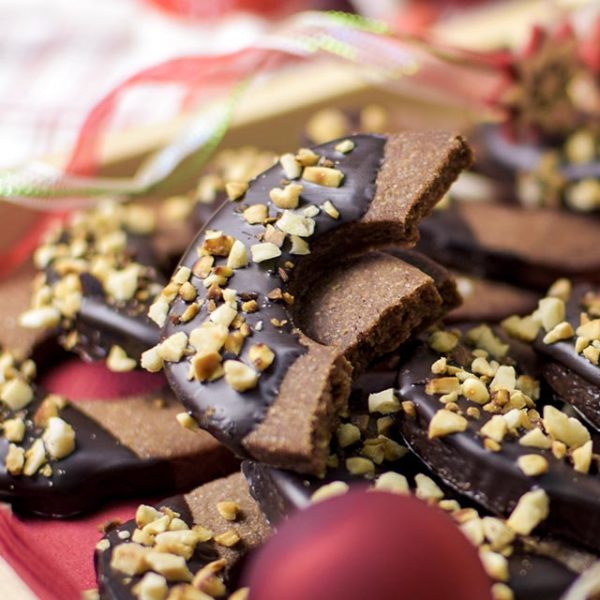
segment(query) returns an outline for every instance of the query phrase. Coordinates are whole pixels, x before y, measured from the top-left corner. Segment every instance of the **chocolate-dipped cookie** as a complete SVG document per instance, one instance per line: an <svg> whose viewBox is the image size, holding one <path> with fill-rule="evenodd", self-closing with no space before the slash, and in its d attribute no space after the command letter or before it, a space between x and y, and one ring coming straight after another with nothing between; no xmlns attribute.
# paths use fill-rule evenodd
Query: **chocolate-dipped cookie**
<svg viewBox="0 0 600 600"><path fill-rule="evenodd" d="M561 277L570 277L579 281L584 280L597 281L600 277L600 248L596 242L599 230L597 221L583 216L550 209L535 209L525 210L515 207L488 202L456 202L444 209L437 210L420 225L421 237L419 249L441 263L482 277L497 279L530 288L545 289L555 280Z"/></svg>
<svg viewBox="0 0 600 600"><path fill-rule="evenodd" d="M41 273L36 280L30 308L20 318L21 325L28 328L58 329L60 342L67 350L74 350L87 359L96 360L106 359L109 369L116 362L120 362L120 368L134 368L142 352L159 340L158 330L147 316L148 308L164 280L158 269L158 260L151 243L151 235L155 229L156 219L152 208L139 205L124 205L108 202L90 210L74 213L67 224L56 227L47 234L43 244L35 251L34 262Z"/></svg>
<svg viewBox="0 0 600 600"><path fill-rule="evenodd" d="M417 222L429 212L470 158L470 151L461 138L441 133L407 133L388 137L360 135L282 156L280 162L250 183L228 190L233 203L220 208L193 242L169 284L150 309L150 316L163 327L161 344L144 354L141 363L150 370L165 368L171 387L202 425L239 454L306 472L322 472L331 429L347 398L352 364L338 347L321 345L296 329L296 317L315 282L335 263L334 255L343 257L372 246L396 243L411 245L417 238ZM390 262L390 272L404 281L403 292L379 315L398 334L438 314L443 300L430 279L416 269ZM365 331L353 331L361 352L373 356L390 349L391 339L380 333L377 320L366 323Z"/></svg>
<svg viewBox="0 0 600 600"><path fill-rule="evenodd" d="M518 600L558 599L575 578L594 561L594 557L555 540L538 540L512 533L504 520L493 517L484 509L445 486L419 459L404 448L398 429L398 419L406 418L404 410L410 411L410 405L402 406L395 391L402 352L377 363L355 382L349 403L350 413L337 430L328 462L329 467L325 479L308 477L249 461L243 462L243 470L248 480L251 492L272 524L276 525L295 510L306 508L312 503L357 487L369 487L399 494L415 494L424 501L436 505L453 517L457 525L475 545L481 547L483 561L496 585L495 591L501 599L507 585ZM507 560L496 556L498 552L509 556ZM362 569L368 570L368 557Z"/></svg>
<svg viewBox="0 0 600 600"><path fill-rule="evenodd" d="M476 326L465 333L442 331L432 334L428 342L419 344L401 369L398 384L400 397L411 406L412 416L400 420L400 429L408 444L443 481L496 514L509 515L508 521L518 532L527 535L541 524L543 529L597 550L599 546L596 532L600 524L600 513L597 500L600 493L600 482L593 453L595 438L582 422L555 407L548 396L540 393L539 383L532 376L532 350L522 344L517 348L502 341L486 326Z"/></svg>
<svg viewBox="0 0 600 600"><path fill-rule="evenodd" d="M132 600L151 597L176 598L206 598L221 597L234 591L230 598L246 599L246 591L240 589L236 596L237 572L245 555L264 541L269 534L270 529L257 505L251 497L244 477L239 473L208 483L184 495L165 500L154 507L142 505L137 509L135 519L111 529L97 545L95 560L100 596L104 600ZM150 596L151 591L161 596Z"/></svg>
<svg viewBox="0 0 600 600"><path fill-rule="evenodd" d="M526 317L513 316L505 321L504 325L508 333L533 344L534 348L544 357L543 376L560 399L570 404L598 431L600 426L600 292L597 286L581 284L572 289L569 280L559 280L551 287L547 296L540 300L538 308Z"/></svg>
<svg viewBox="0 0 600 600"><path fill-rule="evenodd" d="M107 500L137 495L182 490L232 470L236 463L232 456L207 434L183 431L176 418L184 409L160 383L154 390L111 399L88 398L70 402L60 395L45 392L35 383L36 367L32 360L21 361L7 351L0 353L0 499L11 503L15 511L54 517L63 517L90 510ZM114 375L105 370L99 377L130 377L126 374Z"/></svg>

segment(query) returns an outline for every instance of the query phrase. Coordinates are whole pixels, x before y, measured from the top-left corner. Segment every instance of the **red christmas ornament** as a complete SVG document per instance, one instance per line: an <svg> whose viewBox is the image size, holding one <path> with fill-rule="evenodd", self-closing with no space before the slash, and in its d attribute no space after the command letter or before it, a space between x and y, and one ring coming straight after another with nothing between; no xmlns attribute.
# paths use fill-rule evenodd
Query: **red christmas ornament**
<svg viewBox="0 0 600 600"><path fill-rule="evenodd" d="M456 600L490 600L491 583L483 569L476 550L445 514L412 497L380 492L355 491L314 505L293 515L252 559L244 576L244 584L250 587L250 600L364 600L370 598L381 600L439 600L445 598Z"/></svg>

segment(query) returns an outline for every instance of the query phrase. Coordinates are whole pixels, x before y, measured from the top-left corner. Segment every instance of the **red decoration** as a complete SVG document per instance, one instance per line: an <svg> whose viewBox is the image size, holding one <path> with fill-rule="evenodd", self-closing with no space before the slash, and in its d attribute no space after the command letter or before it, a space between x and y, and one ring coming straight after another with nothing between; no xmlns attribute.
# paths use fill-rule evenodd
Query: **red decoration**
<svg viewBox="0 0 600 600"><path fill-rule="evenodd" d="M123 373L111 372L103 362L87 363L74 358L60 363L42 375L40 383L46 391L59 394L73 401L81 400L108 399L123 398L150 393L159 390L167 384L163 374L154 374L139 370Z"/></svg>
<svg viewBox="0 0 600 600"><path fill-rule="evenodd" d="M435 600L452 597L457 600L485 600L491 598L491 582L484 572L475 549L447 516L413 497L377 492L354 491L314 505L292 516L251 560L243 582L250 587L250 600L292 600L323 599L363 600L370 598L381 600Z"/></svg>

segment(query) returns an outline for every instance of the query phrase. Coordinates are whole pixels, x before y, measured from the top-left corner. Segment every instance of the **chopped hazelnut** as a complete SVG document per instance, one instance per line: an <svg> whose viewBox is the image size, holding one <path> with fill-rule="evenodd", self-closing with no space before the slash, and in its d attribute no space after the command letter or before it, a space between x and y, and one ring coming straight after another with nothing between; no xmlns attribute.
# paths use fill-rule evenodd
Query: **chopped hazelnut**
<svg viewBox="0 0 600 600"><path fill-rule="evenodd" d="M48 424L42 436L45 447L51 457L58 460L70 455L75 450L75 432L72 426L59 417L50 417Z"/></svg>
<svg viewBox="0 0 600 600"><path fill-rule="evenodd" d="M555 297L561 299L565 302L569 300L572 290L572 285L570 280L565 278L559 278L554 282L548 290L546 295L551 297Z"/></svg>
<svg viewBox="0 0 600 600"><path fill-rule="evenodd" d="M148 548L135 543L124 543L116 546L113 551L110 564L111 568L131 576L143 573L148 570L149 566L145 559L149 552Z"/></svg>
<svg viewBox="0 0 600 600"><path fill-rule="evenodd" d="M209 274L214 264L214 257L210 255L203 255L195 262L192 268L192 271L195 276L201 279L205 279ZM238 240L236 240L232 246L229 255L230 257L235 244ZM228 260L228 265L231 268L236 268L229 265L229 258Z"/></svg>
<svg viewBox="0 0 600 600"><path fill-rule="evenodd" d="M552 344L562 340L568 339L574 336L575 333L570 323L566 321L562 321L562 322L558 324L552 329L544 336L543 341L546 344Z"/></svg>
<svg viewBox="0 0 600 600"><path fill-rule="evenodd" d="M430 347L434 350L441 353L449 353L457 346L459 339L458 335L452 332L442 330L436 331L431 334L428 341Z"/></svg>
<svg viewBox="0 0 600 600"><path fill-rule="evenodd" d="M485 571L491 578L497 581L507 581L509 577L508 562L506 558L499 553L487 550L480 550L479 555Z"/></svg>
<svg viewBox="0 0 600 600"><path fill-rule="evenodd" d="M546 493L542 488L525 493L520 499L507 521L507 525L517 533L521 535L529 535L534 528L542 521L547 518L549 511L549 500Z"/></svg>
<svg viewBox="0 0 600 600"><path fill-rule="evenodd" d="M131 264L123 269L111 271L108 276L104 281L104 288L107 294L118 302L123 302L132 299L138 287L139 267L135 264Z"/></svg>
<svg viewBox="0 0 600 600"><path fill-rule="evenodd" d="M361 457L351 457L346 459L345 464L346 468L350 474L359 476L360 475L372 476L375 471L375 467L373 462L369 459Z"/></svg>
<svg viewBox="0 0 600 600"><path fill-rule="evenodd" d="M542 449L551 449L552 444L551 440L542 432L542 430L536 427L528 432L519 439L519 444L526 447L532 447Z"/></svg>
<svg viewBox="0 0 600 600"><path fill-rule="evenodd" d="M337 496L342 495L348 492L349 488L347 483L340 481L333 481L333 482L323 485L314 492L311 497L311 502L315 503Z"/></svg>
<svg viewBox="0 0 600 600"><path fill-rule="evenodd" d="M489 392L485 384L479 379L474 377L470 377L461 384L461 392L464 397L478 404L484 404L488 402L490 397Z"/></svg>
<svg viewBox="0 0 600 600"><path fill-rule="evenodd" d="M281 156L280 159L280 163L284 171L286 178L291 180L299 178L302 172L302 167L299 161L295 158L293 154L289 153Z"/></svg>
<svg viewBox="0 0 600 600"><path fill-rule="evenodd" d="M150 569L165 577L169 581L191 581L193 577L187 566L186 561L184 557L164 552L150 551L146 551L145 561Z"/></svg>
<svg viewBox="0 0 600 600"><path fill-rule="evenodd" d="M45 329L54 327L58 325L60 321L61 315L59 310L52 306L41 306L43 307L33 308L22 313L19 318L19 325L25 328L34 329L43 328Z"/></svg>
<svg viewBox="0 0 600 600"><path fill-rule="evenodd" d="M264 223L268 217L268 209L267 205L263 204L256 204L250 206L244 210L243 215L246 222L251 225Z"/></svg>
<svg viewBox="0 0 600 600"><path fill-rule="evenodd" d="M506 434L508 429L506 420L500 415L493 415L480 429L480 433L498 443L502 442Z"/></svg>
<svg viewBox="0 0 600 600"><path fill-rule="evenodd" d="M466 419L460 415L445 409L439 409L433 416L430 422L428 432L428 437L431 439L438 437L442 437L453 433L465 431L467 428L468 424Z"/></svg>
<svg viewBox="0 0 600 600"><path fill-rule="evenodd" d="M349 423L343 423L338 426L336 433L338 444L341 448L345 448L355 443L361 439L361 433L359 429L356 425Z"/></svg>
<svg viewBox="0 0 600 600"><path fill-rule="evenodd" d="M547 297L541 299L538 304L538 309L534 312L534 317L540 320L544 329L548 332L565 319L565 304L562 299L554 297Z"/></svg>
<svg viewBox="0 0 600 600"><path fill-rule="evenodd" d="M323 205L323 210L327 215L333 219L339 219L340 215L339 211L333 204L330 200L326 200Z"/></svg>
<svg viewBox="0 0 600 600"><path fill-rule="evenodd" d="M460 391L460 380L456 377L440 377L428 381L425 388L426 394L447 394Z"/></svg>
<svg viewBox="0 0 600 600"><path fill-rule="evenodd" d="M214 380L222 374L221 355L216 351L210 351L202 353L198 353L192 357L191 362L195 379L201 382Z"/></svg>
<svg viewBox="0 0 600 600"><path fill-rule="evenodd" d="M22 418L13 418L11 419L7 419L1 426L3 430L5 439L8 441L17 443L22 441L24 437L25 433L25 424Z"/></svg>
<svg viewBox="0 0 600 600"><path fill-rule="evenodd" d="M314 151L308 148L301 148L298 152L295 158L303 167L313 166L317 164L320 158Z"/></svg>
<svg viewBox="0 0 600 600"><path fill-rule="evenodd" d="M592 364L596 365L600 365L600 349L594 346L588 346L582 351L582 355L589 360Z"/></svg>
<svg viewBox="0 0 600 600"><path fill-rule="evenodd" d="M168 588L166 580L164 577L155 573L150 572L145 574L141 580L132 588L132 591L139 600L165 600L168 594Z"/></svg>
<svg viewBox="0 0 600 600"><path fill-rule="evenodd" d="M241 509L238 503L231 501L222 501L217 503L217 510L221 516L225 519L229 521L234 521L236 520Z"/></svg>
<svg viewBox="0 0 600 600"><path fill-rule="evenodd" d="M29 405L33 399L33 391L30 385L21 379L11 379L3 384L0 390L0 400L13 411L17 411Z"/></svg>
<svg viewBox="0 0 600 600"><path fill-rule="evenodd" d="M259 343L251 346L249 350L248 358L259 371L263 371L271 365L275 357L274 352L265 344Z"/></svg>
<svg viewBox="0 0 600 600"><path fill-rule="evenodd" d="M298 207L300 195L304 187L300 184L295 183L291 183L282 188L274 188L270 190L269 195L271 200L276 207L283 209L293 209Z"/></svg>
<svg viewBox="0 0 600 600"><path fill-rule="evenodd" d="M369 394L368 401L369 412L371 413L390 414L398 412L401 407L400 403L394 392L393 388L388 388L379 392Z"/></svg>
<svg viewBox="0 0 600 600"><path fill-rule="evenodd" d="M306 255L310 254L310 249L309 244L307 241L296 235L291 235L290 238L292 245L290 250L290 254L295 255Z"/></svg>
<svg viewBox="0 0 600 600"><path fill-rule="evenodd" d="M489 386L491 391L506 390L510 392L515 389L516 383L516 373L514 367L510 366L502 365L497 368L496 373Z"/></svg>
<svg viewBox="0 0 600 600"><path fill-rule="evenodd" d="M373 490L384 491L401 495L407 495L411 492L406 477L402 474L391 471L382 474L377 478Z"/></svg>
<svg viewBox="0 0 600 600"><path fill-rule="evenodd" d="M137 362L128 356L123 348L117 345L113 345L110 350L106 360L106 364L109 370L116 372L128 372L132 370L137 366Z"/></svg>
<svg viewBox="0 0 600 600"><path fill-rule="evenodd" d="M163 360L160 355L158 349L159 349L159 345L151 348L142 353L140 360L141 367L150 372L156 372L160 371L163 367Z"/></svg>
<svg viewBox="0 0 600 600"><path fill-rule="evenodd" d="M34 442L30 448L25 453L25 463L23 469L23 473L27 476L33 476L42 466L46 461L46 453L43 441L38 438Z"/></svg>
<svg viewBox="0 0 600 600"><path fill-rule="evenodd" d="M214 537L215 542L220 545L227 547L232 547L236 545L241 539L238 533L234 529L230 529Z"/></svg>
<svg viewBox="0 0 600 600"><path fill-rule="evenodd" d="M179 424L185 429L192 431L197 431L200 429L198 423L189 413L185 412L181 412L176 415L176 418Z"/></svg>
<svg viewBox="0 0 600 600"><path fill-rule="evenodd" d="M544 427L548 434L554 439L562 442L570 448L576 448L583 445L590 439L590 435L588 431L580 421L573 417L569 417L554 407L549 405L545 405L543 413L543 421Z"/></svg>
<svg viewBox="0 0 600 600"><path fill-rule="evenodd" d="M183 356L188 342L188 336L183 332L178 332L173 334L160 343L157 350L159 357L166 362L179 362Z"/></svg>
<svg viewBox="0 0 600 600"><path fill-rule="evenodd" d="M593 446L591 439L584 444L574 450L571 455L574 470L583 473L588 473L591 465Z"/></svg>
<svg viewBox="0 0 600 600"><path fill-rule="evenodd" d="M306 181L328 187L339 187L343 179L344 175L339 169L319 166L308 166L303 170L302 178Z"/></svg>
<svg viewBox="0 0 600 600"><path fill-rule="evenodd" d="M517 465L526 476L538 476L548 471L548 462L546 458L537 454L521 455L517 460Z"/></svg>
<svg viewBox="0 0 600 600"><path fill-rule="evenodd" d="M207 232L203 243L201 249L203 253L213 256L218 256L227 257L229 254L235 240L230 236L224 235L218 231L218 235L210 236L209 232Z"/></svg>
<svg viewBox="0 0 600 600"><path fill-rule="evenodd" d="M335 150L341 153L346 154L350 152L354 149L355 145L353 141L349 139L345 139L337 144L335 147Z"/></svg>
<svg viewBox="0 0 600 600"><path fill-rule="evenodd" d="M240 361L234 360L228 360L224 362L225 379L230 386L235 390L241 392L254 388L258 382L258 373L251 368Z"/></svg>
<svg viewBox="0 0 600 600"><path fill-rule="evenodd" d="M228 324L217 323L213 322L206 322L201 325L190 332L189 343L193 347L199 352L204 353L212 351L218 352L223 346L228 335Z"/></svg>
<svg viewBox="0 0 600 600"><path fill-rule="evenodd" d="M163 517L163 513L151 506L142 504L138 506L135 516L135 521L138 527L142 528L149 524Z"/></svg>
<svg viewBox="0 0 600 600"><path fill-rule="evenodd" d="M514 594L511 588L507 585L503 583L498 582L493 584L491 588L492 596L492 600L514 600Z"/></svg>
<svg viewBox="0 0 600 600"><path fill-rule="evenodd" d="M541 326L540 322L532 317L528 316L521 318L515 315L514 315L502 321L501 325L510 336L526 342L532 342L536 337Z"/></svg>
<svg viewBox="0 0 600 600"><path fill-rule="evenodd" d="M303 238L310 237L314 232L315 223L314 219L302 215L288 210L284 210L281 216L276 223L277 228L286 233L291 235L295 235Z"/></svg>
<svg viewBox="0 0 600 600"><path fill-rule="evenodd" d="M228 304L226 303L220 306L215 310L211 313L209 318L211 322L227 327L233 322L237 315L237 311Z"/></svg>
<svg viewBox="0 0 600 600"><path fill-rule="evenodd" d="M150 305L148 312L148 317L160 327L164 326L166 322L167 317L170 305L168 301L162 296L160 296Z"/></svg>
<svg viewBox="0 0 600 600"><path fill-rule="evenodd" d="M7 472L14 476L19 475L23 472L23 468L25 463L25 453L24 449L11 443L9 446L5 459L5 465Z"/></svg>
<svg viewBox="0 0 600 600"><path fill-rule="evenodd" d="M227 182L225 185L225 190L229 200L234 201L241 199L245 194L249 186L247 182Z"/></svg>
<svg viewBox="0 0 600 600"><path fill-rule="evenodd" d="M252 260L257 263L267 261L281 256L281 251L279 247L274 244L270 242L266 242L262 243L253 244L250 249L252 256Z"/></svg>
<svg viewBox="0 0 600 600"><path fill-rule="evenodd" d="M436 501L441 500L444 496L444 494L437 484L429 477L421 473L415 474L415 482L416 486L415 495L422 500L431 500Z"/></svg>

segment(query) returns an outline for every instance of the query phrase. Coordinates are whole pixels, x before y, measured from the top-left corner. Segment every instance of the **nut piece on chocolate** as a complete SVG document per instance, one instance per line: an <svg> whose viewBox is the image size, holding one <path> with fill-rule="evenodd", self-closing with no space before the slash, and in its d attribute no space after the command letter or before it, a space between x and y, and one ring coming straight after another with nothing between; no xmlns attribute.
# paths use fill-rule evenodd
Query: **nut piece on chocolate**
<svg viewBox="0 0 600 600"><path fill-rule="evenodd" d="M446 351L434 347L431 337L416 348L399 370L399 394L402 400L414 403L415 415L400 422L400 429L409 446L451 487L473 499L492 512L509 518L507 523L516 531L525 535L541 530L570 539L596 551L600 548L597 533L600 529L600 479L593 451L595 436L580 419L556 407L538 383L539 365L533 352L528 346L515 341L508 344L486 324L458 329L459 343ZM561 318L558 298L548 298L553 301L541 304L538 317L551 329ZM449 427L432 438L431 428L446 412L464 420L464 428Z"/></svg>
<svg viewBox="0 0 600 600"><path fill-rule="evenodd" d="M271 531L259 508L249 494L246 482L242 474L238 473L206 484L184 495L165 500L155 506L139 505L134 519L111 530L96 546L95 563L99 589L102 596L120 600L132 600L149 597L143 594L150 586L160 587L161 597L188 598L209 598L226 596L237 589L237 568L245 555L264 541ZM224 505L236 505L235 519L222 515Z"/></svg>
<svg viewBox="0 0 600 600"><path fill-rule="evenodd" d="M414 329L436 319L457 300L443 299L432 278L392 257L364 258L360 272L374 259L381 267L382 281L364 279L360 286L355 275L339 275L338 263L361 251L392 244L411 247L418 237L417 225L432 209L461 170L471 162L471 151L461 138L444 133L405 133L387 137L368 135L352 136L353 148L346 152L335 149L340 140L281 157L281 161L251 182L242 199L222 206L194 241L174 277L183 272L198 293L193 302L201 307L191 319L183 318L191 303L177 294L164 296L149 309L165 318L160 344L141 359L157 366L156 355L164 354L164 344L172 345L174 339L182 342L181 355L175 360L163 360L165 372L174 391L201 425L241 455L305 472L323 473L330 436L346 403L353 369L361 370L364 361L397 347ZM337 328L343 336L335 339L315 335L306 306L331 274L347 289L333 318L335 294L324 299L331 331ZM285 189L292 178L302 186L297 207L280 209L271 199L273 189ZM248 353L259 344L275 356L263 370ZM248 209L262 204L260 222L247 222ZM385 278L394 280L386 291ZM252 311L242 310L252 301Z"/></svg>
<svg viewBox="0 0 600 600"><path fill-rule="evenodd" d="M176 416L183 408L164 387L153 393L114 399L92 398L71 403L60 395L46 393L35 383L36 365L31 359L23 360L0 348L0 500L10 502L16 512L37 514L54 517L64 517L91 510L105 501L141 493L171 492L189 487L234 469L237 461L206 432L185 432L177 422Z"/></svg>
<svg viewBox="0 0 600 600"><path fill-rule="evenodd" d="M509 334L533 343L534 347L544 358L543 375L556 394L565 402L571 405L596 431L600 431L600 287L587 284L581 284L573 288L569 280L558 280L548 291L547 295L539 301L538 308L529 315L524 317L512 316L503 323ZM532 332L528 337L523 338L524 331L528 328Z"/></svg>

